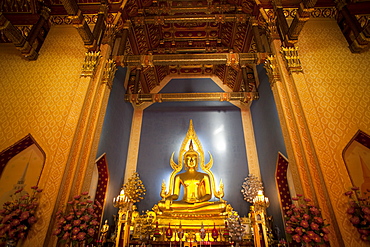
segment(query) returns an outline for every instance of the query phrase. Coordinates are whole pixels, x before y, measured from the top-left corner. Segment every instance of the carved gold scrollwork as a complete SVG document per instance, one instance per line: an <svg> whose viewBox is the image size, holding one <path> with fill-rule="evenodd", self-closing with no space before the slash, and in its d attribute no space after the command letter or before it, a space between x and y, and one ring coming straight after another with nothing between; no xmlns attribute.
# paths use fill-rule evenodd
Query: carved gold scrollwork
<svg viewBox="0 0 370 247"><path fill-rule="evenodd" d="M115 62L113 60L109 59L106 63L104 69L103 68L102 82L108 84L106 85L110 88L112 88L113 80L116 70L117 70Z"/></svg>
<svg viewBox="0 0 370 247"><path fill-rule="evenodd" d="M298 47L282 47L281 52L287 68L290 73L295 72L300 73L298 72L303 72L303 71L298 53Z"/></svg>
<svg viewBox="0 0 370 247"><path fill-rule="evenodd" d="M154 67L153 60L153 55L151 54L147 54L149 55L141 55L140 61L141 59L141 65L144 67Z"/></svg>
<svg viewBox="0 0 370 247"><path fill-rule="evenodd" d="M226 66L230 66L237 70L239 70L239 55L240 54L231 52L227 54L227 57Z"/></svg>
<svg viewBox="0 0 370 247"><path fill-rule="evenodd" d="M82 67L82 71L81 76L86 77L91 76L89 77L93 77L100 58L101 58L100 51L96 52L97 51L92 51L90 52L86 52L85 55L85 59Z"/></svg>
<svg viewBox="0 0 370 247"><path fill-rule="evenodd" d="M268 77L269 77L269 81L272 85L278 81L280 81L280 73L279 75L276 59L277 58L273 55L269 56L268 56L265 62L264 67L266 69Z"/></svg>

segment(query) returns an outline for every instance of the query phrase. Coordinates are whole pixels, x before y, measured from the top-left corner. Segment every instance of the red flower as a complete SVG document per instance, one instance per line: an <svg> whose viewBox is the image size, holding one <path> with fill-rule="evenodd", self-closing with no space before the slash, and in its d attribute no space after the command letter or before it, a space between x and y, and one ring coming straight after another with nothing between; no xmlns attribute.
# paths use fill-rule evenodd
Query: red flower
<svg viewBox="0 0 370 247"><path fill-rule="evenodd" d="M285 229L286 232L290 234L293 233L294 230L293 227L289 226L288 225Z"/></svg>
<svg viewBox="0 0 370 247"><path fill-rule="evenodd" d="M286 228L286 232L289 234L293 233L294 229L290 226L287 226Z"/></svg>
<svg viewBox="0 0 370 247"><path fill-rule="evenodd" d="M353 214L355 212L355 208L353 207L351 207L347 209L347 213L349 214Z"/></svg>
<svg viewBox="0 0 370 247"><path fill-rule="evenodd" d="M26 233L23 231L19 233L18 236L19 239L24 239L26 237Z"/></svg>
<svg viewBox="0 0 370 247"><path fill-rule="evenodd" d="M306 234L302 236L302 240L307 243L309 243L311 240L308 235L307 236Z"/></svg>
<svg viewBox="0 0 370 247"><path fill-rule="evenodd" d="M322 240L320 236L316 234L314 234L314 236L313 240L318 243L319 242L323 241Z"/></svg>
<svg viewBox="0 0 370 247"><path fill-rule="evenodd" d="M72 234L77 235L80 231L81 230L77 227L74 227L72 230Z"/></svg>
<svg viewBox="0 0 370 247"><path fill-rule="evenodd" d="M16 226L20 224L20 220L18 219L13 219L13 221L9 224L12 226Z"/></svg>
<svg viewBox="0 0 370 247"><path fill-rule="evenodd" d="M69 238L70 234L69 232L65 232L62 237L63 240L67 240Z"/></svg>
<svg viewBox="0 0 370 247"><path fill-rule="evenodd" d="M312 212L310 213L313 213L315 215L319 215L320 213L320 212L316 207L312 206L312 208L311 206L309 210Z"/></svg>
<svg viewBox="0 0 370 247"><path fill-rule="evenodd" d="M345 193L346 196L351 196L353 193L353 191L348 191L346 192Z"/></svg>
<svg viewBox="0 0 370 247"><path fill-rule="evenodd" d="M93 201L88 199L91 198L85 193L81 193L81 195L75 196L74 195L73 200L68 202L67 209L64 213L58 211L57 216L66 220L60 224L56 224L56 229L60 230L53 233L63 240L71 241L74 243L87 239L88 242L91 242L94 234L98 229L99 223L97 220L98 215L94 213L93 205Z"/></svg>
<svg viewBox="0 0 370 247"><path fill-rule="evenodd" d="M88 234L91 236L93 236L95 234L95 230L93 228L89 228L88 230Z"/></svg>
<svg viewBox="0 0 370 247"><path fill-rule="evenodd" d="M363 212L368 215L370 215L370 211L369 207L363 206L362 208L362 212Z"/></svg>
<svg viewBox="0 0 370 247"><path fill-rule="evenodd" d="M53 233L55 235L59 235L61 231L61 229L59 228L57 229L55 229Z"/></svg>
<svg viewBox="0 0 370 247"><path fill-rule="evenodd" d="M323 227L325 228L322 228L323 232L327 234L330 233L329 229L327 227Z"/></svg>
<svg viewBox="0 0 370 247"><path fill-rule="evenodd" d="M81 195L79 195L72 197L76 200L79 200L81 197Z"/></svg>
<svg viewBox="0 0 370 247"><path fill-rule="evenodd" d="M23 220L27 219L30 215L31 214L27 211L26 211L22 213L20 217L21 220Z"/></svg>
<svg viewBox="0 0 370 247"><path fill-rule="evenodd" d="M309 215L305 213L302 218L305 220L309 220L310 218L310 216Z"/></svg>
<svg viewBox="0 0 370 247"><path fill-rule="evenodd" d="M34 224L34 222L35 224L37 220L35 216L32 216L27 219L29 220L27 220L30 225Z"/></svg>
<svg viewBox="0 0 370 247"><path fill-rule="evenodd" d="M85 239L85 237L86 233L84 232L80 232L79 234L78 232L77 239L81 241Z"/></svg>
<svg viewBox="0 0 370 247"><path fill-rule="evenodd" d="M81 224L81 220L77 219L78 220L74 220L73 223L74 226L79 226Z"/></svg>
<svg viewBox="0 0 370 247"><path fill-rule="evenodd" d="M313 222L310 224L311 229L315 230L319 230L319 225Z"/></svg>
<svg viewBox="0 0 370 247"><path fill-rule="evenodd" d="M298 243L302 242L309 243L313 241L319 243L327 241L327 237L324 239L319 236L323 237L330 232L325 229L324 220L322 219L320 209L317 207L312 205L312 201L307 198L303 198L303 196L299 194L298 200L300 203L291 205L287 208L287 212L285 217L286 227L286 232L291 238L294 242Z"/></svg>
<svg viewBox="0 0 370 247"><path fill-rule="evenodd" d="M301 241L301 239L299 235L297 234L292 236L293 240L297 242L298 243L302 242Z"/></svg>
<svg viewBox="0 0 370 247"><path fill-rule="evenodd" d="M319 224L321 224L325 221L320 217L315 216L314 219L315 222Z"/></svg>
<svg viewBox="0 0 370 247"><path fill-rule="evenodd" d="M302 220L300 224L302 227L307 228L309 227L309 223L305 220Z"/></svg>
<svg viewBox="0 0 370 247"><path fill-rule="evenodd" d="M72 229L72 228L71 224L68 224L64 226L63 229L64 231L68 231L68 230Z"/></svg>
<svg viewBox="0 0 370 247"><path fill-rule="evenodd" d="M355 216L354 216L350 218L351 223L354 225L356 225L360 223L360 221L359 217Z"/></svg>
<svg viewBox="0 0 370 247"><path fill-rule="evenodd" d="M298 235L302 235L303 233L303 228L301 227L297 227L295 230L295 231Z"/></svg>

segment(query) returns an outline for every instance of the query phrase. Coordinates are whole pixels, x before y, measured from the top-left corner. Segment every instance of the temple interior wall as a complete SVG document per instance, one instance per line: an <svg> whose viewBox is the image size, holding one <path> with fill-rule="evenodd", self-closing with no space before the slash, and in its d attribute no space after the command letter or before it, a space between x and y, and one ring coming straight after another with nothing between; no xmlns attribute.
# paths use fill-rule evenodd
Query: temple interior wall
<svg viewBox="0 0 370 247"><path fill-rule="evenodd" d="M359 130L370 135L370 90L368 61L370 61L370 53L356 54L351 53L346 41L334 19L310 19L305 25L299 38L298 50L304 72L304 80L297 80L296 85L304 112L324 178L343 238L347 246L364 246L364 243L353 237L354 229L350 224L346 212L348 206L346 197L342 194L349 190L352 186L343 158L342 153L348 143Z"/></svg>
<svg viewBox="0 0 370 247"><path fill-rule="evenodd" d="M88 82L80 78L80 69L84 60L85 49L80 36L72 26L53 26L50 31L36 61L30 62L22 59L13 44L0 44L0 110L0 150L4 150L28 134L32 135L45 153L46 159L39 185L44 191L41 200L41 207L45 220L38 222L35 226L39 233L34 235L27 246L41 246L46 233L72 143L88 86ZM304 80L295 81L304 112L324 178L343 238L347 246L366 246L353 237L353 231L346 214L346 199L342 194L352 186L342 156L343 150L358 130L370 134L370 90L368 61L370 61L370 53L352 54L347 43L334 19L311 19L305 25L299 39L298 47L304 73ZM174 147L176 152L179 147Z"/></svg>
<svg viewBox="0 0 370 247"><path fill-rule="evenodd" d="M49 222L67 161L82 107L86 91L88 87L88 81L80 79L80 75L85 51L82 40L75 28L71 26L53 26L48 35L36 61L27 61L21 58L19 51L15 49L14 44L0 44L0 51L0 133L0 151L12 145L30 133L37 143L45 153L45 163L38 186L43 189L40 208L44 219L36 223L36 230L27 246L41 246L46 235Z"/></svg>

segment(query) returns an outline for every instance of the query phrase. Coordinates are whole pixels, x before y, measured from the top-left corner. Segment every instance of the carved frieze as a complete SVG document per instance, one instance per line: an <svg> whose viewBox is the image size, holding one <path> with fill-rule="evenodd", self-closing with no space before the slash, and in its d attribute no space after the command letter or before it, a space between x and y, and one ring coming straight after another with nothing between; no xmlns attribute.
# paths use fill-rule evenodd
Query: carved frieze
<svg viewBox="0 0 370 247"><path fill-rule="evenodd" d="M300 59L298 53L298 47L282 47L281 52L284 61L286 65L287 69L290 73L295 72L303 72Z"/></svg>
<svg viewBox="0 0 370 247"><path fill-rule="evenodd" d="M275 55L270 55L272 56L268 56L265 62L264 67L266 70L271 86L273 86L276 82L281 80L280 74L278 70L278 67Z"/></svg>
<svg viewBox="0 0 370 247"><path fill-rule="evenodd" d="M82 68L81 76L84 77L93 77L95 73L96 69L97 66L101 57L100 52L101 51L95 52L97 51L93 51L89 52L86 52L85 55L85 59Z"/></svg>
<svg viewBox="0 0 370 247"><path fill-rule="evenodd" d="M107 59L105 66L103 70L102 79L102 83L106 84L109 88L112 88L113 80L116 70L117 70L115 62L113 60L109 59L108 61Z"/></svg>

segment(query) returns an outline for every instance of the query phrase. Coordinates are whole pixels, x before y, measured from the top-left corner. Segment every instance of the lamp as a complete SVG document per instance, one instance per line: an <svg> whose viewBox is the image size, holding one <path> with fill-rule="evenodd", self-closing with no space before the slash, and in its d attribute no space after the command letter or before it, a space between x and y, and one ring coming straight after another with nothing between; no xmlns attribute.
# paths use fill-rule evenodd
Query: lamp
<svg viewBox="0 0 370 247"><path fill-rule="evenodd" d="M129 201L129 199L125 194L124 189L122 189L119 195L115 198L113 198L113 203L114 207L121 208L123 208L127 206Z"/></svg>
<svg viewBox="0 0 370 247"><path fill-rule="evenodd" d="M269 201L268 197L265 197L262 190L258 190L258 192L256 196L253 200L253 204L256 206L262 207L266 208L269 207L270 202Z"/></svg>

